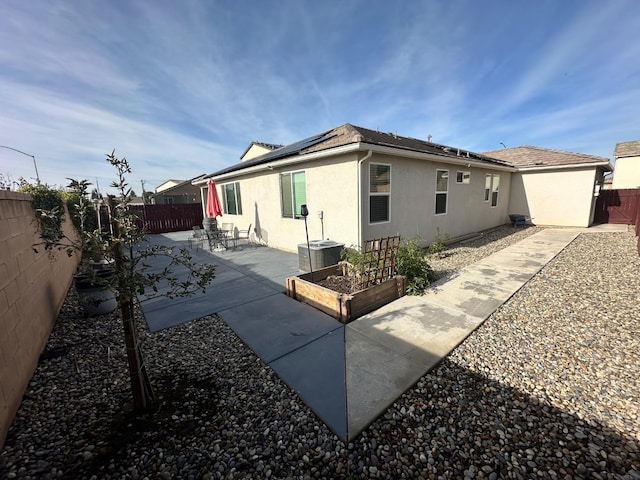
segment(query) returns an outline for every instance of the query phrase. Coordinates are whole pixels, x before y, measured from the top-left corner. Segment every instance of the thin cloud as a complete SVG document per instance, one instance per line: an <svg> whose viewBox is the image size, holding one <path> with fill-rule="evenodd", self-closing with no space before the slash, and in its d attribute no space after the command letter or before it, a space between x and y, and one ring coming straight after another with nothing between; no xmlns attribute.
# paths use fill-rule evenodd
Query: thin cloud
<svg viewBox="0 0 640 480"><path fill-rule="evenodd" d="M346 122L417 137L479 150L526 143L543 146L582 145L596 155L611 151L615 142L633 138L640 100L637 88L640 48L634 34L640 29L640 8L636 2L578 2L520 3L344 1L339 7L320 2L234 3L193 0L188 2L78 3L52 0L24 2L7 0L0 11L0 71L0 142L36 155L51 183L61 183L68 171L112 176L103 156L114 147L134 162L134 175L151 183L214 171L235 162L251 140L288 143ZM0 151L0 172L20 170L33 177L28 158Z"/></svg>

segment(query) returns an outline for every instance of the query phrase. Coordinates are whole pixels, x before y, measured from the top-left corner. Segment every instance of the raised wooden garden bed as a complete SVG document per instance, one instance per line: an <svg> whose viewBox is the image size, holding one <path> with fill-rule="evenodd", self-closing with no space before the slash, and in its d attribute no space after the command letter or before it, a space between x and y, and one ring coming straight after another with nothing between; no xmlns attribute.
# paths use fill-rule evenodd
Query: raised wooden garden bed
<svg viewBox="0 0 640 480"><path fill-rule="evenodd" d="M311 282L312 274L308 273L290 277L286 279L287 294L297 300L308 304L330 315L339 321L346 324L406 294L406 278L402 276L396 276L385 282L350 294L340 293L316 284L331 275L342 275L342 270L337 264L313 272L313 282Z"/></svg>

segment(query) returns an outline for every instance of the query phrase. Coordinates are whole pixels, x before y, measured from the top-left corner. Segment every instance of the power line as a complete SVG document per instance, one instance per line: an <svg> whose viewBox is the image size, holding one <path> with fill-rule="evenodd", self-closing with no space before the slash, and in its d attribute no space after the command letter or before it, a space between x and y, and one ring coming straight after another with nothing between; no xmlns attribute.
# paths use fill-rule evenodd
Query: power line
<svg viewBox="0 0 640 480"><path fill-rule="evenodd" d="M8 149L22 154L30 157L33 159L37 182L39 185L40 181L35 156L22 151L15 148L3 145L0 145L0 147Z"/></svg>

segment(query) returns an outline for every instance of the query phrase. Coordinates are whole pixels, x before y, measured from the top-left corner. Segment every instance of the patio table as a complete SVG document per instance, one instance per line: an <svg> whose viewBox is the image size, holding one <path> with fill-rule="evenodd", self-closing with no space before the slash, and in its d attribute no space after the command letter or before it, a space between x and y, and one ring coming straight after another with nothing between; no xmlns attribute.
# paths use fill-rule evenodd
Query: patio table
<svg viewBox="0 0 640 480"><path fill-rule="evenodd" d="M208 232L210 248L210 251L212 243L216 245L222 245L226 248L228 248L229 239L233 242L233 247L235 250L235 239L233 236L233 230L216 229L212 231Z"/></svg>

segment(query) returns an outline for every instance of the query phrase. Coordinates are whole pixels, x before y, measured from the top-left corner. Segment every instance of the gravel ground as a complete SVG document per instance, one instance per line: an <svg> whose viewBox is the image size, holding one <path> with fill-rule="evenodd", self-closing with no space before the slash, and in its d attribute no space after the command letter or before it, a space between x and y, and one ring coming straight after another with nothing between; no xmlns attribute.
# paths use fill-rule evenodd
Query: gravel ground
<svg viewBox="0 0 640 480"><path fill-rule="evenodd" d="M150 375L160 401L156 412L138 417L128 412L130 396L121 326L115 315L84 319L71 291L49 342L49 347L69 346L67 354L40 362L0 455L0 478L517 478L640 478L640 350L638 296L640 289L640 262L632 233L581 234L436 368L426 375L350 445L339 441L276 375L251 352L219 318L208 317L152 335L141 329ZM432 262L440 278L536 231L531 229L497 232L449 250L447 255Z"/></svg>

